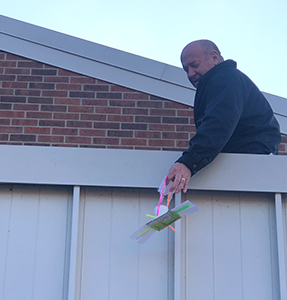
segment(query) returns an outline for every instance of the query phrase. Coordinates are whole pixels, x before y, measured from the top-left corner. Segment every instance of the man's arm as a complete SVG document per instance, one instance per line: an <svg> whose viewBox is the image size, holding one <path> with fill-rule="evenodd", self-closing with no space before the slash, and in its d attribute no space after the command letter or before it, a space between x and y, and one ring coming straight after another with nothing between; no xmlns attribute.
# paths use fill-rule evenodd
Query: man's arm
<svg viewBox="0 0 287 300"><path fill-rule="evenodd" d="M195 135L190 141L190 147L188 148L171 168L167 176L167 183L171 180L174 182L170 189L170 191L180 192L181 188L185 193L187 190L188 182L191 176L211 162L221 151L232 135L240 119L243 108L243 101L244 101L241 88L239 84L222 84L222 83L210 88L208 98L209 98L204 113L200 118L200 124Z"/></svg>

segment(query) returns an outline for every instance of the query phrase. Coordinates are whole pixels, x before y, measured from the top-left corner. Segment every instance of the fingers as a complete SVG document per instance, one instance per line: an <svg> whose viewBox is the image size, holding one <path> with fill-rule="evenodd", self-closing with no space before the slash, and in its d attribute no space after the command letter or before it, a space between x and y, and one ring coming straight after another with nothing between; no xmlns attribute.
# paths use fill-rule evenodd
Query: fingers
<svg viewBox="0 0 287 300"><path fill-rule="evenodd" d="M179 193L182 189L184 193L186 193L188 186L189 178L181 177L181 180L179 182L175 191L175 193Z"/></svg>
<svg viewBox="0 0 287 300"><path fill-rule="evenodd" d="M169 190L171 192L175 191L175 193L179 193L182 189L185 194L188 188L188 183L191 176L191 172L190 171L184 164L180 163L175 163L171 168L167 176L167 182L166 180L167 185L170 181L173 181L173 183Z"/></svg>
<svg viewBox="0 0 287 300"><path fill-rule="evenodd" d="M178 176L174 176L173 181L173 182L172 186L171 186L169 191L172 192L176 191L174 192L178 193L177 189L178 189L180 182L180 177Z"/></svg>
<svg viewBox="0 0 287 300"><path fill-rule="evenodd" d="M190 177L187 179L186 180L184 183L183 188L183 192L186 193L188 188L188 185Z"/></svg>

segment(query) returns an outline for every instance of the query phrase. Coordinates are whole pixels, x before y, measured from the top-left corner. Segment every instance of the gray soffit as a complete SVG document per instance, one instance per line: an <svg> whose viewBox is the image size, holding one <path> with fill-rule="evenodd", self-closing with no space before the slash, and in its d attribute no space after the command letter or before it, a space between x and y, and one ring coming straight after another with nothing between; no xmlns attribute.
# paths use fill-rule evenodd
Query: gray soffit
<svg viewBox="0 0 287 300"><path fill-rule="evenodd" d="M195 92L188 80L184 71L180 68L149 59L92 42L81 39L20 21L0 15L0 49L4 51L71 71L123 86L170 100L192 106L194 100ZM273 108L281 127L281 132L287 134L287 99L270 94L264 93Z"/></svg>

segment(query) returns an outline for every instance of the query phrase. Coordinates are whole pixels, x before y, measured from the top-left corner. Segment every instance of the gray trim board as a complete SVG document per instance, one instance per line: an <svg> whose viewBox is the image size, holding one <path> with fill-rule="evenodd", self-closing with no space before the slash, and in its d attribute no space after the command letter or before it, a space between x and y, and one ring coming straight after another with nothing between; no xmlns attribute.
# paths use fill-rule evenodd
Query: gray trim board
<svg viewBox="0 0 287 300"><path fill-rule="evenodd" d="M15 183L61 185L132 187L157 188L175 160L180 156L181 152L163 151L96 149L26 146L20 146L0 145L0 183ZM192 177L189 184L189 189L200 190L210 190L264 192L287 192L287 157L283 156L239 154L220 154L212 163Z"/></svg>
<svg viewBox="0 0 287 300"><path fill-rule="evenodd" d="M57 32L0 15L0 49L4 51L48 64L84 75L99 79L123 86L190 106L193 106L195 91L187 79L184 71L180 68L115 49L95 43ZM264 93L271 105L280 124L282 133L287 134L287 99L273 95L268 93Z"/></svg>
<svg viewBox="0 0 287 300"><path fill-rule="evenodd" d="M0 14L0 48L5 51L78 73L110 82L164 98L189 105L193 105L193 100L195 91L191 86L187 79L184 71L180 68L159 62L122 51L50 30L2 16Z"/></svg>

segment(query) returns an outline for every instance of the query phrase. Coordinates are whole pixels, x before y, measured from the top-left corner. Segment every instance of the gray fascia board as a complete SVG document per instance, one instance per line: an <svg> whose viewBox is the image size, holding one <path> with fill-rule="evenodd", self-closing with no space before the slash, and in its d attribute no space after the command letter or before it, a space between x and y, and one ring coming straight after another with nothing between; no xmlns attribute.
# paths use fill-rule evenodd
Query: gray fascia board
<svg viewBox="0 0 287 300"><path fill-rule="evenodd" d="M287 135L287 117L280 115L279 115L275 113L275 116L280 126L280 129L281 133Z"/></svg>
<svg viewBox="0 0 287 300"><path fill-rule="evenodd" d="M191 86L184 71L180 68L102 45L71 36L0 15L0 46L2 50L62 68L91 77L98 78L113 83L180 103L193 106L194 102L195 90ZM280 124L282 133L287 134L287 99L266 93L264 93L272 107Z"/></svg>
<svg viewBox="0 0 287 300"><path fill-rule="evenodd" d="M28 41L37 44L82 57L88 59L96 61L133 72L141 74L158 79L185 86L190 89L188 80L186 79L185 72L179 68L150 59L133 54L109 47L85 40L37 26L24 22L5 17L0 15L0 32L9 36Z"/></svg>
<svg viewBox="0 0 287 300"><path fill-rule="evenodd" d="M125 150L115 149L92 149L56 147L18 146L0 145L0 183L7 183L61 185L99 186L118 187L157 188L173 163L181 154L180 152L168 151ZM237 154L219 154L217 158L205 168L192 177L189 183L189 189L196 190L236 191L286 193L287 189L286 181L287 175L287 156Z"/></svg>
<svg viewBox="0 0 287 300"><path fill-rule="evenodd" d="M278 114L286 117L287 115L287 99L282 97L273 95L269 93L263 92L263 93L269 102L274 112Z"/></svg>
<svg viewBox="0 0 287 300"><path fill-rule="evenodd" d="M0 41L1 49L4 51L19 55L51 65L55 66L88 76L99 79L150 94L189 105L193 105L194 92L192 89L183 87L176 84L172 84L159 78L152 77L144 75L138 72L133 72L130 70L124 69L87 58L58 50L53 48L33 43L4 34L0 34Z"/></svg>
<svg viewBox="0 0 287 300"><path fill-rule="evenodd" d="M269 93L263 92L264 95L270 104L273 110L278 122L279 122L280 126L281 133L286 134L287 134L287 99L282 97L276 96Z"/></svg>

